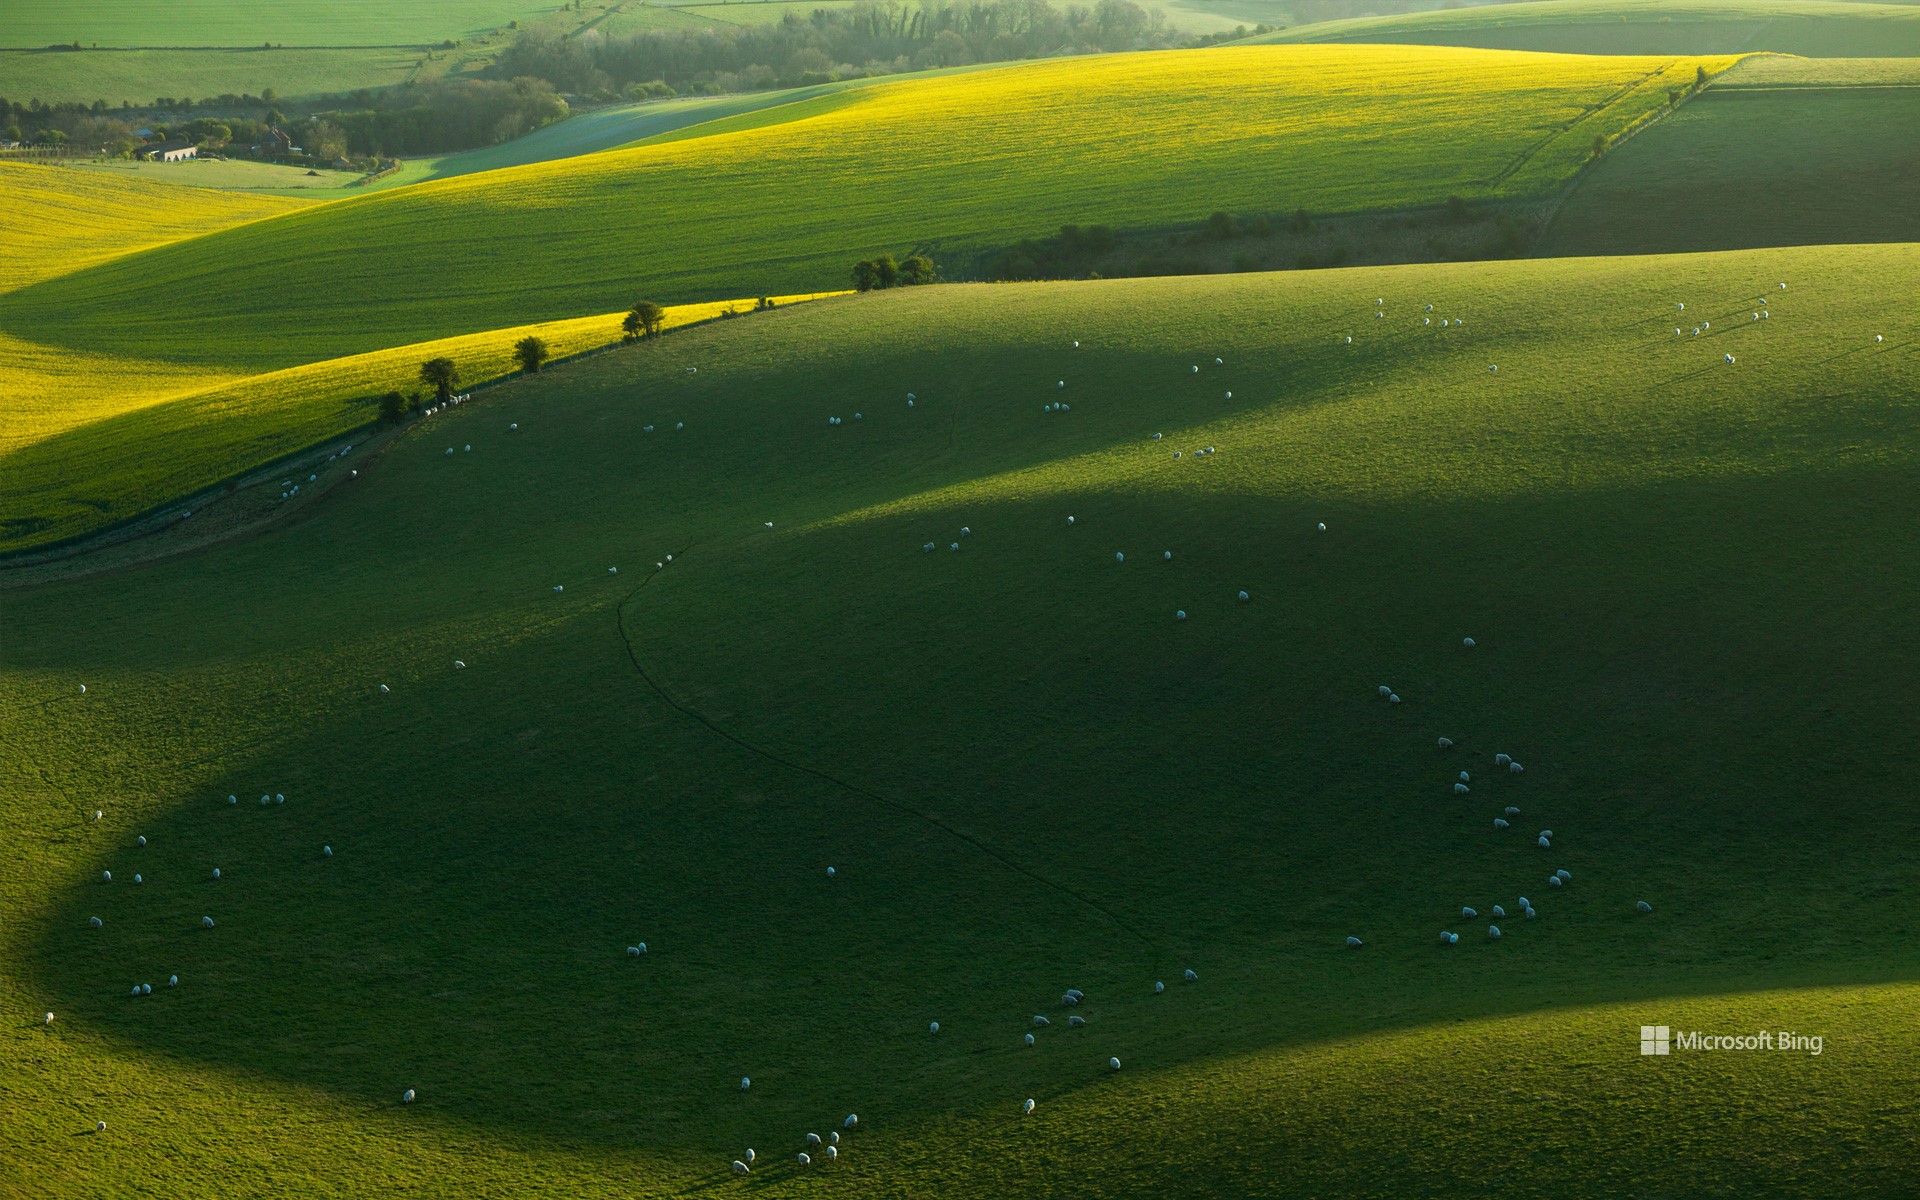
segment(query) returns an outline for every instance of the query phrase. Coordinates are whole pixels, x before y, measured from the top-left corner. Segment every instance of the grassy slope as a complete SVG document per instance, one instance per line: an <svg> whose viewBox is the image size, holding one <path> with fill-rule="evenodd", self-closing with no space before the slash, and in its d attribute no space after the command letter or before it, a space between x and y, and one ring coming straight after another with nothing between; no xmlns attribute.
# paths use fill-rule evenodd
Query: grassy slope
<svg viewBox="0 0 1920 1200"><path fill-rule="evenodd" d="M931 240L941 253L997 244L1073 221L1137 225L1198 219L1216 208L1332 211L1437 201L1453 191L1476 197L1532 194L1559 183L1583 158L1592 135L1617 130L1663 102L1667 86L1694 73L1693 60L1532 56L1422 48L1257 47L1054 61L856 90L777 110L782 124L395 190L206 239L190 249L72 275L0 301L0 329L52 344L85 344L108 335L153 357L271 367L445 335L606 310L627 302L636 279L669 302L837 286L855 259ZM326 285L288 289L290 271ZM218 340L182 333L218 324Z"/></svg>
<svg viewBox="0 0 1920 1200"><path fill-rule="evenodd" d="M242 196L62 168L0 164L0 190L8 216L7 252L0 256L0 293L88 265L300 207L299 202L272 197ZM110 336L91 348L54 347L0 334L0 452L75 426L204 387L240 372L142 358L124 353Z"/></svg>
<svg viewBox="0 0 1920 1200"><path fill-rule="evenodd" d="M408 48L353 48L262 50L257 47L187 50L114 50L78 54L44 51L0 51L0 96L86 103L101 100L117 110L125 100L137 106L149 105L159 95L175 96L188 91L195 97L254 94L273 88L280 96L297 97L364 88L387 87L407 82L422 62L422 51Z"/></svg>
<svg viewBox="0 0 1920 1200"><path fill-rule="evenodd" d="M378 398L389 390L418 391L420 363L447 356L461 368L464 388L484 385L519 371L512 348L523 336L541 336L557 358L620 343L623 312L465 335L256 375L244 375L213 387L203 372L195 386L120 412L104 413L76 403L62 413L70 419L0 453L0 470L8 479L7 497L0 504L0 551L49 543L136 515L215 482L368 424L377 418ZM670 330L753 306L750 300L673 306L667 309L662 329ZM118 367L81 358L56 363L66 371ZM775 297L778 304L799 303L813 296Z"/></svg>
<svg viewBox="0 0 1920 1200"><path fill-rule="evenodd" d="M1538 248L1541 254L1643 253L1817 243L1920 240L1920 152L1912 133L1920 127L1920 60L1806 60L1759 58L1746 60L1677 114L1621 147L1585 177L1563 205Z"/></svg>
<svg viewBox="0 0 1920 1200"><path fill-rule="evenodd" d="M365 175L360 171L316 170L295 166L238 159L208 158L174 163L120 160L75 163L76 168L185 186L261 194L291 195L299 198L326 199L350 197L360 190L351 185Z"/></svg>
<svg viewBox="0 0 1920 1200"><path fill-rule="evenodd" d="M353 46L419 44L478 33L557 8L550 0L178 0L161 7L141 0L91 0L81 10L63 0L13 0L0 18L0 46L31 49L78 40L87 45L149 47L251 46L270 41L298 46Z"/></svg>
<svg viewBox="0 0 1920 1200"><path fill-rule="evenodd" d="M1548 0L1404 15L1323 22L1281 31L1252 41L1275 43L1342 42L1447 45L1565 53L1639 54L1716 54L1767 51L1824 57L1920 56L1920 7L1904 4L1867 4L1804 0Z"/></svg>
<svg viewBox="0 0 1920 1200"><path fill-rule="evenodd" d="M785 1195L1898 1195L1912 1194L1915 863L1905 782L1920 765L1898 695L1920 661L1908 614L1920 359L1912 320L1865 337L1920 269L1908 246L924 291L813 304L577 364L454 411L296 526L208 554L7 597L0 796L0 1089L0 1187L51 1197L130 1192L627 1196L766 1189ZM1824 1056L1637 1057L1638 1024L1735 1032L1765 1024L1828 1037ZM803 1178L783 1161L848 1110L863 1116L842 1163ZM1524 891L1542 912L1492 945L1456 915ZM857 794L722 740L656 698L634 666L732 736L857 785ZM1019 1037L1066 985L1088 988L1090 1027ZM1666 331L1679 300L1717 327L1699 342ZM183 987L133 1003L127 985L177 972ZM751 1144L765 1168L736 1185L724 1165ZM1526 760L1525 776L1483 776L1496 749ZM1526 810L1509 836L1488 824L1505 803Z"/></svg>

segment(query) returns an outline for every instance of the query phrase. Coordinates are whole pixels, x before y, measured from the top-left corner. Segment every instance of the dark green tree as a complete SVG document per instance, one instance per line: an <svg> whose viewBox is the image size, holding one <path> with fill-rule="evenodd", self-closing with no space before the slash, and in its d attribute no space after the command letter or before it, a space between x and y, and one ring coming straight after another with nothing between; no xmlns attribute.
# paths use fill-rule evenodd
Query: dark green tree
<svg viewBox="0 0 1920 1200"><path fill-rule="evenodd" d="M539 337L530 335L519 340L514 347L514 354L523 371L530 374L539 372L542 366L550 357L550 349L547 343Z"/></svg>
<svg viewBox="0 0 1920 1200"><path fill-rule="evenodd" d="M407 400L398 390L390 391L381 397L379 403L380 419L391 422L398 422L403 418L408 410Z"/></svg>
<svg viewBox="0 0 1920 1200"><path fill-rule="evenodd" d="M422 382L434 388L438 399L443 403L450 398L452 391L460 382L460 372L451 359L443 357L437 357L423 363L418 374Z"/></svg>
<svg viewBox="0 0 1920 1200"><path fill-rule="evenodd" d="M660 332L666 314L661 306L651 301L642 301L635 304L622 322L623 331L628 341L654 337Z"/></svg>
<svg viewBox="0 0 1920 1200"><path fill-rule="evenodd" d="M855 264L852 273L852 279L858 291L864 293L869 291L879 285L877 268L874 260L863 260Z"/></svg>
<svg viewBox="0 0 1920 1200"><path fill-rule="evenodd" d="M913 254L901 261L898 268L900 285L905 286L916 286L934 283L937 277L937 264L926 254Z"/></svg>

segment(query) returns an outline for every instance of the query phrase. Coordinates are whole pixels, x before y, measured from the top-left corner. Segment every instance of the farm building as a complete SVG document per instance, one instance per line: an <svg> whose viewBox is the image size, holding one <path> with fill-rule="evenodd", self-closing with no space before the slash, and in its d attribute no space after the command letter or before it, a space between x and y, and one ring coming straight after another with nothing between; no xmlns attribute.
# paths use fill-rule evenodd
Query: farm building
<svg viewBox="0 0 1920 1200"><path fill-rule="evenodd" d="M168 141L139 149L136 153L138 158L149 161L178 162L197 156L197 145L183 141Z"/></svg>

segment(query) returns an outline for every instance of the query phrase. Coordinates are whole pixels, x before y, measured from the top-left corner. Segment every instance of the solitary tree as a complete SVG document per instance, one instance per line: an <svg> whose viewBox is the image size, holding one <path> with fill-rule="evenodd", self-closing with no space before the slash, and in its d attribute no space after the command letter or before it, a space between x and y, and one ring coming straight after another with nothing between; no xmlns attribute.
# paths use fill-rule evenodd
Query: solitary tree
<svg viewBox="0 0 1920 1200"><path fill-rule="evenodd" d="M538 373L550 356L549 346L544 340L536 336L526 336L514 345L514 356L526 373Z"/></svg>
<svg viewBox="0 0 1920 1200"><path fill-rule="evenodd" d="M899 265L899 281L904 286L915 286L933 283L937 276L937 266L929 256L922 254L913 254L901 261Z"/></svg>
<svg viewBox="0 0 1920 1200"><path fill-rule="evenodd" d="M642 301L635 304L623 320L622 327L626 340L631 341L644 337L652 337L658 334L664 319L664 309L654 302Z"/></svg>
<svg viewBox="0 0 1920 1200"><path fill-rule="evenodd" d="M459 370L450 358L439 357L427 361L421 365L419 375L422 382L435 388L437 399L444 403L450 398L452 391L460 382Z"/></svg>

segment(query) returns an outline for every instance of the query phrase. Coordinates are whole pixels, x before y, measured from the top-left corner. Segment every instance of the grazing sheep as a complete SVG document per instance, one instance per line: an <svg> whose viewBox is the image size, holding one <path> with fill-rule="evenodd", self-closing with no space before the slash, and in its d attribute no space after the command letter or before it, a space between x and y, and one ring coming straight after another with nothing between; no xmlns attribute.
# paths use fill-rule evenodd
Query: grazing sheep
<svg viewBox="0 0 1920 1200"><path fill-rule="evenodd" d="M45 1014L43 1024L50 1025L55 1021L55 1014L50 1011Z"/></svg>
<svg viewBox="0 0 1920 1200"><path fill-rule="evenodd" d="M228 802L231 806L237 804L237 797L231 793L228 798Z"/></svg>
<svg viewBox="0 0 1920 1200"><path fill-rule="evenodd" d="M1551 887L1559 887L1563 886L1563 880L1557 875L1548 877L1547 882Z"/></svg>
<svg viewBox="0 0 1920 1200"><path fill-rule="evenodd" d="M796 1157L799 1166L803 1168L810 1166L811 1162L810 1156L805 1152L799 1152Z"/></svg>
<svg viewBox="0 0 1920 1200"><path fill-rule="evenodd" d="M1191 373L1197 374L1200 369L1198 365L1193 365L1191 368Z"/></svg>
<svg viewBox="0 0 1920 1200"><path fill-rule="evenodd" d="M1035 1034L1029 1033L1024 1036L1024 1042L1026 1046L1031 1047L1036 1044Z"/></svg>
<svg viewBox="0 0 1920 1200"><path fill-rule="evenodd" d="M1116 552L1115 557L1115 562L1124 562L1125 558L1123 552Z"/></svg>
<svg viewBox="0 0 1920 1200"><path fill-rule="evenodd" d="M1552 829L1542 829L1538 836L1548 838L1552 838L1554 835Z"/></svg>
<svg viewBox="0 0 1920 1200"><path fill-rule="evenodd" d="M837 1145L829 1145L824 1152L826 1158L830 1161L836 1161L838 1154Z"/></svg>
<svg viewBox="0 0 1920 1200"><path fill-rule="evenodd" d="M1496 364L1490 364L1489 369L1490 373L1497 373L1498 368Z"/></svg>
<svg viewBox="0 0 1920 1200"><path fill-rule="evenodd" d="M214 868L212 874L212 878L217 881L221 878L221 870L218 868Z"/></svg>
<svg viewBox="0 0 1920 1200"><path fill-rule="evenodd" d="M1735 356L1730 353L1724 354L1724 361L1729 364L1735 364Z"/></svg>
<svg viewBox="0 0 1920 1200"><path fill-rule="evenodd" d="M99 928L103 927L103 922L101 918L95 916L89 918L89 925L93 928Z"/></svg>
<svg viewBox="0 0 1920 1200"><path fill-rule="evenodd" d="M1647 902L1643 900L1636 902L1637 912L1644 913L1652 913L1652 906Z"/></svg>
<svg viewBox="0 0 1920 1200"><path fill-rule="evenodd" d="M843 1128L850 1129L856 1126L858 1122L857 1114L849 1114L843 1122ZM836 1136L833 1139L837 1145L838 1137Z"/></svg>
<svg viewBox="0 0 1920 1200"><path fill-rule="evenodd" d="M96 1122L95 1131L97 1133L103 1133L107 1127L106 1121L102 1120Z"/></svg>
<svg viewBox="0 0 1920 1200"><path fill-rule="evenodd" d="M403 1093L402 1102L406 1104L410 1104L414 1102L416 1095L414 1089L409 1088Z"/></svg>
<svg viewBox="0 0 1920 1200"><path fill-rule="evenodd" d="M804 1142L810 1147L816 1147L822 1144L821 1136L816 1133L809 1132L805 1135Z"/></svg>
<svg viewBox="0 0 1920 1200"><path fill-rule="evenodd" d="M734 1173L738 1175L744 1175L750 1173L750 1168L745 1162L736 1159L732 1162L731 1166Z"/></svg>
<svg viewBox="0 0 1920 1200"><path fill-rule="evenodd" d="M463 660L456 660L454 662L455 669L465 669L466 665Z"/></svg>
<svg viewBox="0 0 1920 1200"><path fill-rule="evenodd" d="M1393 694L1390 685L1379 685L1377 688L1377 694L1383 697Z"/></svg>
<svg viewBox="0 0 1920 1200"><path fill-rule="evenodd" d="M1438 748L1445 750L1452 748L1454 744L1451 739L1445 737L1441 737L1437 739Z"/></svg>
<svg viewBox="0 0 1920 1200"><path fill-rule="evenodd" d="M1349 935L1345 940L1347 948L1352 949L1361 948L1363 944L1362 940L1356 936Z"/></svg>
<svg viewBox="0 0 1920 1200"><path fill-rule="evenodd" d="M518 427L517 423L513 423L509 425L511 431L517 431Z"/></svg>
<svg viewBox="0 0 1920 1200"><path fill-rule="evenodd" d="M837 869L832 866L826 867L826 873L829 878L833 878L837 876Z"/></svg>
<svg viewBox="0 0 1920 1200"><path fill-rule="evenodd" d="M1448 944L1457 944L1459 940L1459 933L1443 932L1442 936L1444 941Z"/></svg>
<svg viewBox="0 0 1920 1200"><path fill-rule="evenodd" d="M1471 919L1478 916L1477 910L1471 907L1463 907L1460 914L1465 918Z"/></svg>
<svg viewBox="0 0 1920 1200"><path fill-rule="evenodd" d="M1512 761L1509 755L1502 753L1497 753L1494 760L1496 766L1504 766L1508 764Z"/></svg>
<svg viewBox="0 0 1920 1200"><path fill-rule="evenodd" d="M1118 1071L1121 1067L1121 1062L1117 1057L1109 1058L1108 1065L1110 1070Z"/></svg>
<svg viewBox="0 0 1920 1200"><path fill-rule="evenodd" d="M167 986L171 988L178 986L179 980L177 975L170 975L168 979Z"/></svg>
<svg viewBox="0 0 1920 1200"><path fill-rule="evenodd" d="M1084 1027L1087 1023L1084 1017L1077 1015L1070 1015L1068 1019L1070 1027Z"/></svg>
<svg viewBox="0 0 1920 1200"><path fill-rule="evenodd" d="M1518 905L1524 910L1531 907L1530 901L1524 896L1520 896L1517 900Z"/></svg>
<svg viewBox="0 0 1920 1200"><path fill-rule="evenodd" d="M132 881L137 885L144 883L143 882L143 876L137 872Z"/></svg>
<svg viewBox="0 0 1920 1200"><path fill-rule="evenodd" d="M935 543L931 542L923 544L923 552L933 552L936 548Z"/></svg>
<svg viewBox="0 0 1920 1200"><path fill-rule="evenodd" d="M1190 968L1184 971L1184 979L1189 982L1197 981L1198 977L1195 970Z"/></svg>
<svg viewBox="0 0 1920 1200"><path fill-rule="evenodd" d="M959 547L958 542L950 543L950 551L958 552Z"/></svg>
<svg viewBox="0 0 1920 1200"><path fill-rule="evenodd" d="M1062 1006L1074 1006L1079 1004L1082 997L1071 990L1062 995L1061 1002Z"/></svg>
<svg viewBox="0 0 1920 1200"><path fill-rule="evenodd" d="M1187 613L1183 610L1176 610L1175 616L1177 621L1185 621L1187 618Z"/></svg>
<svg viewBox="0 0 1920 1200"><path fill-rule="evenodd" d="M1571 878L1570 872L1564 869L1558 869L1555 873L1556 877L1569 882Z"/></svg>
<svg viewBox="0 0 1920 1200"><path fill-rule="evenodd" d="M1390 694L1387 698L1390 703L1397 704L1401 703L1401 698L1396 694Z"/></svg>
<svg viewBox="0 0 1920 1200"><path fill-rule="evenodd" d="M1240 590L1237 594L1237 598L1239 602L1244 603L1248 602L1250 598L1248 592L1244 590Z"/></svg>
<svg viewBox="0 0 1920 1200"><path fill-rule="evenodd" d="M1476 644L1475 640L1471 637L1463 638L1463 647L1468 648L1473 648Z"/></svg>
<svg viewBox="0 0 1920 1200"><path fill-rule="evenodd" d="M1489 925L1488 930L1488 934L1489 938L1497 940L1502 936L1500 928L1496 925Z"/></svg>
<svg viewBox="0 0 1920 1200"><path fill-rule="evenodd" d="M1327 525L1323 522L1317 523L1317 531L1323 533L1327 532Z"/></svg>
<svg viewBox="0 0 1920 1200"><path fill-rule="evenodd" d="M940 1026L939 1022L935 1021L930 1023L929 1028L929 1034L936 1034L939 1032Z"/></svg>
<svg viewBox="0 0 1920 1200"><path fill-rule="evenodd" d="M1233 397L1233 393L1230 391L1226 391L1224 397L1227 400L1231 400ZM1209 452L1211 453L1211 448L1209 448Z"/></svg>
<svg viewBox="0 0 1920 1200"><path fill-rule="evenodd" d="M209 916L203 916L202 921L202 926L209 929L214 927L214 920Z"/></svg>
<svg viewBox="0 0 1920 1200"><path fill-rule="evenodd" d="M141 847L145 847L147 843L147 839L144 835L137 837L136 842L137 846Z"/></svg>
<svg viewBox="0 0 1920 1200"><path fill-rule="evenodd" d="M1524 766L1516 761L1508 764L1509 773L1516 774L1524 773Z"/></svg>
<svg viewBox="0 0 1920 1200"><path fill-rule="evenodd" d="M1504 809L1505 814L1509 816L1515 816L1520 815L1521 810L1515 806L1509 806Z"/></svg>
<svg viewBox="0 0 1920 1200"><path fill-rule="evenodd" d="M1492 910L1492 915L1496 917L1503 918L1507 915L1502 905L1495 905Z"/></svg>
<svg viewBox="0 0 1920 1200"><path fill-rule="evenodd" d="M1051 1023L1049 1019L1043 1015L1036 1014L1032 1019L1032 1024L1038 1027L1048 1027Z"/></svg>
<svg viewBox="0 0 1920 1200"><path fill-rule="evenodd" d="M138 997L142 994L141 991L140 985L136 984L131 987L131 996Z"/></svg>
<svg viewBox="0 0 1920 1200"><path fill-rule="evenodd" d="M750 1077L744 1076L740 1079L739 1090L745 1091L750 1089L751 1085Z"/></svg>
<svg viewBox="0 0 1920 1200"><path fill-rule="evenodd" d="M1551 848L1551 842L1549 838L1545 836L1541 836L1537 838L1537 845L1542 849Z"/></svg>
<svg viewBox="0 0 1920 1200"><path fill-rule="evenodd" d="M1467 784L1461 783L1454 783L1453 790L1456 795L1461 795L1470 793L1470 788Z"/></svg>
<svg viewBox="0 0 1920 1200"><path fill-rule="evenodd" d="M1468 772L1463 769L1459 774L1459 781L1465 783L1470 782L1470 776Z"/></svg>
<svg viewBox="0 0 1920 1200"><path fill-rule="evenodd" d="M1504 829L1509 827L1509 822L1502 818L1494 818L1493 822L1495 829Z"/></svg>
<svg viewBox="0 0 1920 1200"><path fill-rule="evenodd" d="M1530 905L1522 910L1525 918L1530 920L1536 917L1536 912Z"/></svg>
<svg viewBox="0 0 1920 1200"><path fill-rule="evenodd" d="M1884 335L1876 334L1874 339L1876 344L1884 342Z"/></svg>
<svg viewBox="0 0 1920 1200"><path fill-rule="evenodd" d="M1075 519L1071 514L1067 518L1067 524L1071 526L1075 523Z"/></svg>
<svg viewBox="0 0 1920 1200"><path fill-rule="evenodd" d="M380 694L386 694L390 693L390 688L388 685L380 684L378 689ZM561 590L556 587L556 591Z"/></svg>
<svg viewBox="0 0 1920 1200"><path fill-rule="evenodd" d="M752 1148L748 1148L743 1155L743 1159L751 1165L756 1161L756 1153Z"/></svg>
<svg viewBox="0 0 1920 1200"><path fill-rule="evenodd" d="M152 986L149 984L142 984L140 987L140 994L145 995L151 995L152 991Z"/></svg>
<svg viewBox="0 0 1920 1200"><path fill-rule="evenodd" d="M112 882L112 876L110 870L103 870L102 874L104 882Z"/></svg>
<svg viewBox="0 0 1920 1200"><path fill-rule="evenodd" d="M1035 1099L1029 1098L1024 1101L1022 1110L1024 1115L1029 1115L1035 1110Z"/></svg>

